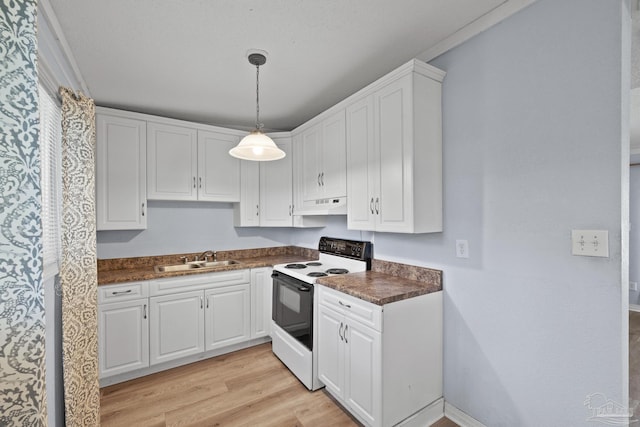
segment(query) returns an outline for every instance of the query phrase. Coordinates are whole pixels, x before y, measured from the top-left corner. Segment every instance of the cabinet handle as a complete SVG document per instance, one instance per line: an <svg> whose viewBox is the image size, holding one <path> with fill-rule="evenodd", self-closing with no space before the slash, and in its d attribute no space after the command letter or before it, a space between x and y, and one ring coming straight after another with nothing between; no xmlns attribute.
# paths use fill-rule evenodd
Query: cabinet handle
<svg viewBox="0 0 640 427"><path fill-rule="evenodd" d="M376 198L375 207L376 214L379 214L379 198Z"/></svg>
<svg viewBox="0 0 640 427"><path fill-rule="evenodd" d="M372 196L370 203L370 208L371 214L374 214L374 199Z"/></svg>
<svg viewBox="0 0 640 427"><path fill-rule="evenodd" d="M202 188L202 177L199 177L199 188Z"/></svg>
<svg viewBox="0 0 640 427"><path fill-rule="evenodd" d="M348 344L347 333L348 325L345 325L344 331L343 336L344 334L344 340L346 344Z"/></svg>
<svg viewBox="0 0 640 427"><path fill-rule="evenodd" d="M338 300L339 304L345 307L350 309L351 307L351 305L343 303L343 302L339 300L339 302Z"/></svg>
<svg viewBox="0 0 640 427"><path fill-rule="evenodd" d="M321 185L320 177L322 175L319 173L317 177L317 182L320 187Z"/></svg>
<svg viewBox="0 0 640 427"><path fill-rule="evenodd" d="M203 308L203 297L200 297L200 304L202 310Z"/></svg>
<svg viewBox="0 0 640 427"><path fill-rule="evenodd" d="M123 291L113 291L112 294L113 295L127 294L132 292L132 290L130 289Z"/></svg>
<svg viewBox="0 0 640 427"><path fill-rule="evenodd" d="M292 205L289 205L289 216L292 216Z"/></svg>
<svg viewBox="0 0 640 427"><path fill-rule="evenodd" d="M259 216L259 205L256 205L256 216Z"/></svg>
<svg viewBox="0 0 640 427"><path fill-rule="evenodd" d="M193 187L195 190L196 186L196 178L194 175L193 180Z"/></svg>
<svg viewBox="0 0 640 427"><path fill-rule="evenodd" d="M209 297L207 297L206 302L206 307L208 310L209 306Z"/></svg>
<svg viewBox="0 0 640 427"><path fill-rule="evenodd" d="M147 319L147 304L144 304L143 309L143 318L146 319Z"/></svg>
<svg viewBox="0 0 640 427"><path fill-rule="evenodd" d="M142 211L141 213L144 218L145 214L145 204L143 201L142 206Z"/></svg>
<svg viewBox="0 0 640 427"><path fill-rule="evenodd" d="M324 172L322 172L321 175L321 186L324 186Z"/></svg>
<svg viewBox="0 0 640 427"><path fill-rule="evenodd" d="M345 341L344 340L342 333L343 328L343 324L342 321L339 329L339 334L341 341Z"/></svg>

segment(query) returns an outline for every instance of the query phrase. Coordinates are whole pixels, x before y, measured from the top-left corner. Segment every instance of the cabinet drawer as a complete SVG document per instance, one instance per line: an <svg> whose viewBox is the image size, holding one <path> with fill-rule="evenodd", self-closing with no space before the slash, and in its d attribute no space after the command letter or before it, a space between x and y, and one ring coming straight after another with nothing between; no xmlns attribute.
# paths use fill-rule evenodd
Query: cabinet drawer
<svg viewBox="0 0 640 427"><path fill-rule="evenodd" d="M179 292L183 292L208 289L215 287L250 283L250 270L246 269L236 270L209 273L205 273L180 277L155 280L150 284L150 296L155 296L173 294Z"/></svg>
<svg viewBox="0 0 640 427"><path fill-rule="evenodd" d="M339 311L349 317L377 331L382 331L382 307L324 286L316 286L318 293L318 302Z"/></svg>
<svg viewBox="0 0 640 427"><path fill-rule="evenodd" d="M126 283L114 285L98 286L98 303L100 304L125 301L148 297L148 285L143 282L134 282L130 283Z"/></svg>

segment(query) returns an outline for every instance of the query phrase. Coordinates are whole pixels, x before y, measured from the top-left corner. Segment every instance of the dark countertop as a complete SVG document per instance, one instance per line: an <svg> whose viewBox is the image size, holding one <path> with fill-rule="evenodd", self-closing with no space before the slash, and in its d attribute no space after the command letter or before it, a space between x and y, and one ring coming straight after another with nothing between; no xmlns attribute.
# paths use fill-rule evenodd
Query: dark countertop
<svg viewBox="0 0 640 427"><path fill-rule="evenodd" d="M441 280L439 283L419 281L375 271L368 271L366 272L319 278L316 283L372 303L378 305L383 305L410 298L435 292L442 291Z"/></svg>
<svg viewBox="0 0 640 427"><path fill-rule="evenodd" d="M212 269L155 273L154 265L169 265L181 263L180 256L187 256L193 260L196 254L179 254L155 256L98 260L98 285L105 285L208 273L265 267L301 261L310 261L318 259L318 252L309 249L290 246L280 247L224 251L218 251L218 260L235 260L239 263ZM371 271L319 278L317 283L375 304L382 305L442 290L442 271L423 267L373 259Z"/></svg>
<svg viewBox="0 0 640 427"><path fill-rule="evenodd" d="M151 280L163 278L184 276L217 272L265 267L269 267L277 264L301 261L311 261L318 258L311 252L306 251L293 253L276 253L281 251L268 252L255 250L251 253L247 250L224 254L217 259L232 259L238 261L238 264L218 267L214 269L177 271L156 273L153 265L163 265L180 264L179 255L132 258L108 260L98 260L98 286L137 281Z"/></svg>

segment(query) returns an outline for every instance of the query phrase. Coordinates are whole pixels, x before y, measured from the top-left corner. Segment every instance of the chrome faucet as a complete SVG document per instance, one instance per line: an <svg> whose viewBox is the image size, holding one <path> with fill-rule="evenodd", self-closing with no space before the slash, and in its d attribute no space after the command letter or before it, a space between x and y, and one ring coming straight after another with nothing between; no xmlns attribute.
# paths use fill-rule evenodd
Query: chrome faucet
<svg viewBox="0 0 640 427"><path fill-rule="evenodd" d="M207 262L209 257L213 257L213 261L217 261L217 255L216 251L208 250L197 256L196 256L195 260L198 261L202 260L206 262Z"/></svg>

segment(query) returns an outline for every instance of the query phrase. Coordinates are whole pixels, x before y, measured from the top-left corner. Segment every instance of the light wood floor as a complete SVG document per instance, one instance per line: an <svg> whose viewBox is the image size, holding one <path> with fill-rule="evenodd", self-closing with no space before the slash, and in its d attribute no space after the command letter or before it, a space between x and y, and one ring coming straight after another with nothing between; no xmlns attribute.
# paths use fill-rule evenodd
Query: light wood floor
<svg viewBox="0 0 640 427"><path fill-rule="evenodd" d="M309 392L272 353L270 343L258 346L101 389L101 426L260 426L269 427L358 426L359 424L345 412L323 391ZM434 425L438 427L453 427L457 425L444 418Z"/></svg>

